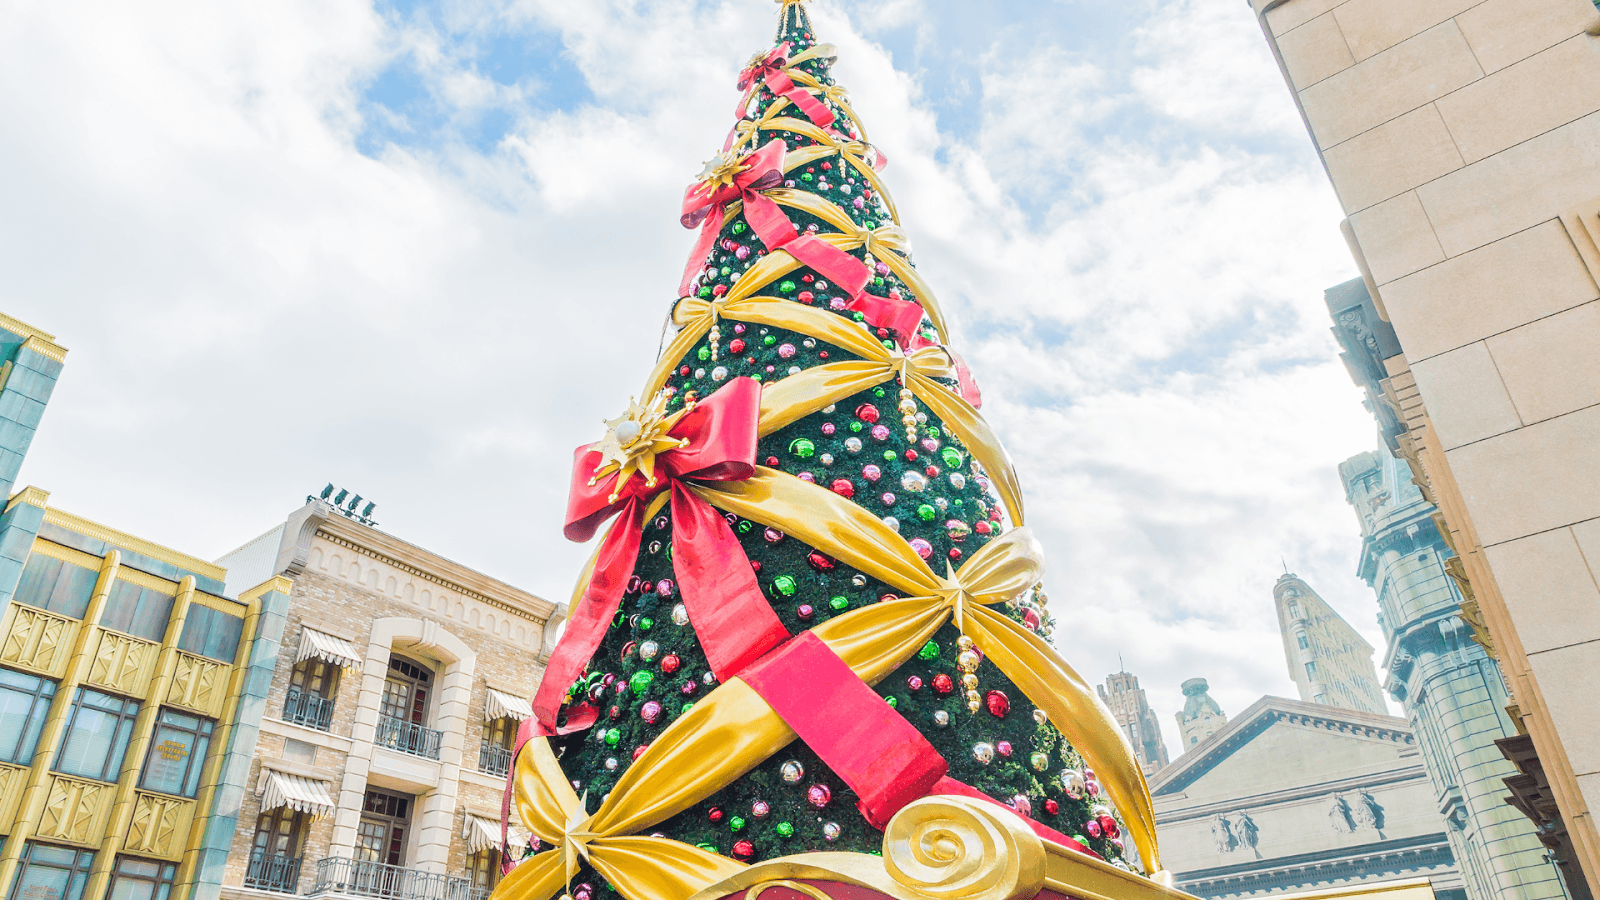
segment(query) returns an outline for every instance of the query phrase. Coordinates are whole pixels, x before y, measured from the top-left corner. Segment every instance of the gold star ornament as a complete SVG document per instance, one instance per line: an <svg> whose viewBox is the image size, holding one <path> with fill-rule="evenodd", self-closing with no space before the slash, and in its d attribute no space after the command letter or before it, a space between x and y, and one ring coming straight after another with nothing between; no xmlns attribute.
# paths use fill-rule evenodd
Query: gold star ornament
<svg viewBox="0 0 1600 900"><path fill-rule="evenodd" d="M622 416L605 422L607 433L594 447L602 454L589 483L593 485L613 472L619 473L608 501L615 502L635 472L643 475L647 486L654 487L657 482L655 475L656 457L663 452L688 446L689 440L670 437L669 432L694 405L694 397L688 397L683 410L670 414L666 412L667 394L662 390L647 405L630 398L629 408Z"/></svg>

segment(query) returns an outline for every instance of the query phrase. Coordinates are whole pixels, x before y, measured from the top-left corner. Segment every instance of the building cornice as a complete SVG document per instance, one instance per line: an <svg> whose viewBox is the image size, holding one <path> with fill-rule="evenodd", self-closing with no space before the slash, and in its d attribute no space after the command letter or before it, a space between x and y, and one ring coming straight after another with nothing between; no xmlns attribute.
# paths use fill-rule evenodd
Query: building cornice
<svg viewBox="0 0 1600 900"><path fill-rule="evenodd" d="M1408 838L1265 860L1254 860L1230 866L1174 874L1176 886L1185 891L1207 895L1217 893L1215 886L1271 881L1277 886L1301 883L1306 879L1290 877L1298 873L1312 873L1326 869L1338 869L1342 878L1348 878L1350 868L1393 862L1404 863L1414 867L1430 857L1440 865L1453 865L1454 857L1445 834L1441 832Z"/></svg>
<svg viewBox="0 0 1600 900"><path fill-rule="evenodd" d="M556 611L557 604L516 588L374 529L338 516L329 516L317 525L316 536L424 580L511 614L540 621L549 619ZM408 560L427 561L427 569Z"/></svg>
<svg viewBox="0 0 1600 900"><path fill-rule="evenodd" d="M1317 799L1339 794L1416 782L1430 783L1428 774L1420 759L1402 768L1318 783L1314 785L1259 794L1245 795L1205 803L1198 806L1164 810L1158 805L1168 798L1175 800L1183 798L1181 793L1168 795L1158 799L1157 817L1158 825L1163 826L1244 810L1255 810L1294 805L1309 799Z"/></svg>

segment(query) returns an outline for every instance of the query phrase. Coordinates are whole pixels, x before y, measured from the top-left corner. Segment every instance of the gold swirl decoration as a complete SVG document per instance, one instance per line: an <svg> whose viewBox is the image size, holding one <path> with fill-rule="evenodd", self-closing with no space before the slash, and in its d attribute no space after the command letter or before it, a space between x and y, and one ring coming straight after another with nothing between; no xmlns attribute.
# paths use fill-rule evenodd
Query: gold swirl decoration
<svg viewBox="0 0 1600 900"><path fill-rule="evenodd" d="M1035 897L1044 885L1046 856L1041 839L1007 811L981 801L960 797L933 797L914 802L895 815L884 832L883 857L886 871L901 885L931 900L1016 900Z"/></svg>

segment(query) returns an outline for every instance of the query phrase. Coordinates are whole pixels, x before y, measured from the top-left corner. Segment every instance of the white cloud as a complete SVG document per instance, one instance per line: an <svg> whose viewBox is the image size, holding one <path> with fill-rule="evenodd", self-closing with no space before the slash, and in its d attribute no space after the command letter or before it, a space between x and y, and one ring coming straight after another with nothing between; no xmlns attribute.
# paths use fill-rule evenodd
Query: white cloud
<svg viewBox="0 0 1600 900"><path fill-rule="evenodd" d="M682 188L731 123L734 72L771 35L770 6L685 0L452 4L448 27L553 28L596 100L551 113L523 112L507 139L486 152L449 140L360 155L361 88L400 52L419 54L432 89L461 112L520 101L517 90L490 84L458 47L413 20L391 22L356 0L238 6L210 4L32 5L0 34L0 79L32 88L0 93L0 160L11 186L0 224L7 312L57 333L74 352L23 474L66 508L203 556L231 550L331 479L375 498L386 530L523 587L565 599L586 550L558 538L570 450L639 389L692 236L675 223ZM1328 340L1320 289L1354 275L1336 231L1338 212L1247 11L1184 0L1158 7L1142 30L1098 49L1067 45L1019 59L999 46L968 48L985 94L978 128L967 138L939 129L939 102L831 4L816 3L817 30L843 52L838 73L892 164L886 174L927 276L959 323L957 338L989 392L986 414L1009 443L1050 557L1066 657L1095 681L1124 657L1169 723L1182 678L1203 674L1233 713L1267 691L1288 691L1269 600L1280 554L1375 639L1371 596L1350 576L1358 541L1332 466L1371 445L1370 426ZM869 29L899 28L939 11L907 0L862 11Z"/></svg>

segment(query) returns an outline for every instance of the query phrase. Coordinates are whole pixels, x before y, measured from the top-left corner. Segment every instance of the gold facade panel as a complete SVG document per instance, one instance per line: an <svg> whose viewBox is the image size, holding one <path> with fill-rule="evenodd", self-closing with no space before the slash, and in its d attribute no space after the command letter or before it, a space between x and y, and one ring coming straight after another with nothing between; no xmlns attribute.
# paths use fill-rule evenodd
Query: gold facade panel
<svg viewBox="0 0 1600 900"><path fill-rule="evenodd" d="M53 542L43 538L36 538L31 551L67 562L80 567L98 571L102 567L104 560L99 557L68 547Z"/></svg>
<svg viewBox="0 0 1600 900"><path fill-rule="evenodd" d="M53 508L45 510L44 521L83 535L219 581L226 580L226 568L208 562L63 511Z"/></svg>
<svg viewBox="0 0 1600 900"><path fill-rule="evenodd" d="M58 680L64 676L81 623L75 620L17 602L9 604L0 623L0 632L6 636L0 642L0 663L35 672Z"/></svg>
<svg viewBox="0 0 1600 900"><path fill-rule="evenodd" d="M214 719L219 717L227 698L231 666L178 650L172 680L165 699L166 704L182 707Z"/></svg>
<svg viewBox="0 0 1600 900"><path fill-rule="evenodd" d="M160 645L115 632L102 630L87 680L88 683L109 688L118 692L143 699L148 691L152 679Z"/></svg>
<svg viewBox="0 0 1600 900"><path fill-rule="evenodd" d="M72 843L93 847L98 846L104 831L116 790L115 785L78 779L56 773L50 777L44 809L34 835L41 840Z"/></svg>
<svg viewBox="0 0 1600 900"><path fill-rule="evenodd" d="M127 852L179 861L185 852L196 803L191 800L139 791L135 793L134 808L124 847Z"/></svg>
<svg viewBox="0 0 1600 900"><path fill-rule="evenodd" d="M0 764L0 834L9 834L13 827L20 799L27 783L30 771L29 767Z"/></svg>

